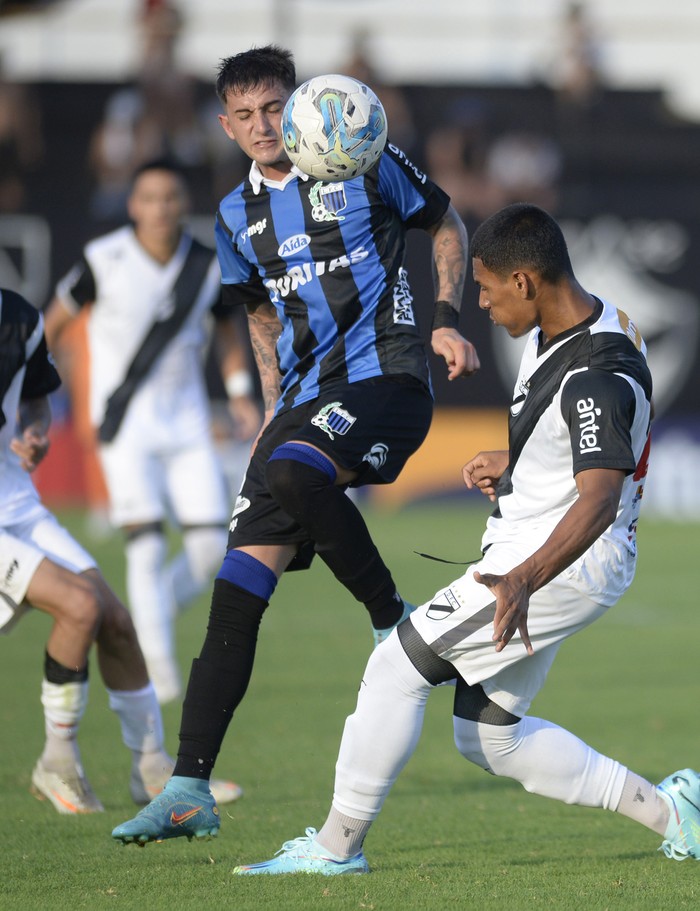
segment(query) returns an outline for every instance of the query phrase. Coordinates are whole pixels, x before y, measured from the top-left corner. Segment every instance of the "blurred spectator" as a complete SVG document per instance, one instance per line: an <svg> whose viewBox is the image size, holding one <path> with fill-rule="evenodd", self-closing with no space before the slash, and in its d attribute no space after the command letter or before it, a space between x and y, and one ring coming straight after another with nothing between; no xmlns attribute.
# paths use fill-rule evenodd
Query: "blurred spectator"
<svg viewBox="0 0 700 911"><path fill-rule="evenodd" d="M497 186L485 170L488 151L488 130L486 112L483 104L477 100L465 96L449 107L440 125L429 133L425 141L424 152L427 170L431 176L449 195L453 204L463 219L472 217L479 222L500 207Z"/></svg>
<svg viewBox="0 0 700 911"><path fill-rule="evenodd" d="M545 136L528 132L513 132L504 134L492 144L487 157L486 172L488 179L497 186L500 198L499 207L515 202L528 202L552 212L557 210L559 194L558 185L562 167L562 159L559 147L554 141Z"/></svg>
<svg viewBox="0 0 700 911"><path fill-rule="evenodd" d="M583 2L572 2L567 5L561 24L559 40L554 43L558 53L551 66L550 81L563 102L579 106L586 106L591 102L602 84L601 56L599 41L588 18L586 6Z"/></svg>
<svg viewBox="0 0 700 911"><path fill-rule="evenodd" d="M28 202L28 181L31 174L41 163L44 153L40 112L33 94L26 86L12 82L6 78L2 60L0 56L0 213L16 213L25 210Z"/></svg>
<svg viewBox="0 0 700 911"><path fill-rule="evenodd" d="M369 44L371 32L362 28L355 30L351 38L350 54L345 63L341 65L340 72L359 80L370 87L380 99L385 110L388 126L389 140L410 156L415 152L417 135L411 110L401 89L396 86L385 83L374 63Z"/></svg>
<svg viewBox="0 0 700 911"><path fill-rule="evenodd" d="M140 19L142 53L136 84L116 91L107 101L103 119L93 135L90 152L90 163L96 182L91 208L92 217L98 221L122 220L126 215L125 205L131 175L140 164L161 157L167 157L183 167L196 197L199 186L197 171L207 167L207 151L197 106L197 84L194 78L180 69L176 53L184 22L180 10L171 0L145 0Z"/></svg>

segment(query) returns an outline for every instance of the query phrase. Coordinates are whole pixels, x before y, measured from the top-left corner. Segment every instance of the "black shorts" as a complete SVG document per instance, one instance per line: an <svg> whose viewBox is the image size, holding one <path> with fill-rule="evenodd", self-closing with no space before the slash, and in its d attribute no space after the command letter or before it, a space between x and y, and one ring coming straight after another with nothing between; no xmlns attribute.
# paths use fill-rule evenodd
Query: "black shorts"
<svg viewBox="0 0 700 911"><path fill-rule="evenodd" d="M279 446L292 440L309 442L343 468L359 473L351 487L390 483L396 479L409 457L417 450L427 435L432 417L433 401L429 389L411 376L375 377L337 388L274 417L261 437L251 459L233 511L228 543L228 548L259 544L299 544L299 555L291 569L308 567L313 553L313 544L305 531L278 506L268 490L265 478L266 466L272 452Z"/></svg>

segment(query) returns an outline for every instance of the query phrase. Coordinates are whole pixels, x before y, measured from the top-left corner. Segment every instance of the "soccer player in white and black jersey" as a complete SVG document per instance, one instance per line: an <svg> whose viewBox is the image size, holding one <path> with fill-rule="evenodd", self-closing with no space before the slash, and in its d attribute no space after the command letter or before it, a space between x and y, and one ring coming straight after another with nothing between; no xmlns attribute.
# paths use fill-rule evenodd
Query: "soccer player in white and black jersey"
<svg viewBox="0 0 700 911"><path fill-rule="evenodd" d="M361 846L396 778L418 743L427 697L435 685L455 681L453 717L456 748L465 758L491 773L518 780L528 791L574 804L608 809L633 819L662 837L667 857L700 859L700 776L689 768L672 774L657 786L598 752L561 727L527 714L563 641L608 611L632 583L637 558L636 531L648 462L652 385L645 345L634 323L613 305L587 292L575 279L562 231L547 212L528 204L514 204L495 214L478 228L472 240L473 269L481 308L513 337L528 336L510 410L508 451L479 453L464 466L465 485L478 488L497 504L482 539L483 559L407 618L370 658L361 685L355 713L347 719L336 767L335 789L330 813L320 831L308 827L305 836L287 843L272 860L236 868L240 875L298 873L342 874L370 872Z"/></svg>
<svg viewBox="0 0 700 911"><path fill-rule="evenodd" d="M161 713L129 613L106 583L92 557L67 532L41 502L30 475L48 453L51 415L48 395L60 386L60 379L47 351L41 314L18 293L0 289L0 633L8 634L30 606L49 614L54 621L46 646L41 694L45 723L45 745L32 773L32 789L35 795L50 802L62 815L100 812L103 808L84 772L77 737L88 696L88 658L95 643L100 673L107 688L110 708L119 715L124 743L133 751L130 791L136 803L145 803L161 789L173 769L173 760L164 752ZM11 730L3 733L12 740Z"/></svg>
<svg viewBox="0 0 700 911"><path fill-rule="evenodd" d="M187 228L188 192L182 173L166 159L144 163L133 176L128 205L131 223L89 242L77 263L59 283L45 314L48 347L60 357L60 334L83 307L89 311L88 336L90 418L99 442L99 454L108 490L112 523L125 533L128 602L159 702L167 703L181 696L181 681L174 640L174 619L211 581L225 552L230 499L213 438L202 356L211 322L231 407L243 439L252 439L260 427L260 412L252 396L253 384L232 308L221 301L219 268L214 250L195 239ZM166 522L172 518L182 533L182 551L169 560Z"/></svg>
<svg viewBox="0 0 700 911"><path fill-rule="evenodd" d="M224 109L219 119L225 132L252 160L249 176L221 202L215 225L224 301L246 308L265 404L265 421L232 515L227 553L216 579L206 637L199 657L193 663L184 706L177 768L167 794L136 819L114 829L116 839L141 842L210 830L212 823L207 783L233 712L244 697L253 665L259 627L280 576L289 569L305 569L316 552L369 615L377 643L412 609L402 599L358 509L344 491L350 486L391 483L427 435L433 406L426 350L413 310L410 284L404 261L407 231L416 227L432 238L435 300L431 347L446 363L449 379L470 375L480 367L475 347L456 330L468 258L467 231L445 193L390 143L368 173L335 185L312 179L291 165L285 150L281 125L282 111L295 86L295 68L289 51L270 45L223 60L216 87ZM196 809L184 827L171 825L169 800Z"/></svg>

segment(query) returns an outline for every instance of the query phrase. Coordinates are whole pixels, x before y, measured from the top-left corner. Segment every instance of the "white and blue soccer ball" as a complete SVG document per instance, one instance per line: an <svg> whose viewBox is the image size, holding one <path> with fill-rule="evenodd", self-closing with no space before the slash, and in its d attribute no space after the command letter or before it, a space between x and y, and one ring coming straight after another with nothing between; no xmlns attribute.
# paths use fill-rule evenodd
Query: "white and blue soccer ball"
<svg viewBox="0 0 700 911"><path fill-rule="evenodd" d="M362 82L346 75L330 74L313 77L295 90L286 103L282 118L282 126L285 149L292 163L305 173L321 181L343 181L363 174L375 164L383 152L387 137L387 121L383 106L375 93Z"/></svg>

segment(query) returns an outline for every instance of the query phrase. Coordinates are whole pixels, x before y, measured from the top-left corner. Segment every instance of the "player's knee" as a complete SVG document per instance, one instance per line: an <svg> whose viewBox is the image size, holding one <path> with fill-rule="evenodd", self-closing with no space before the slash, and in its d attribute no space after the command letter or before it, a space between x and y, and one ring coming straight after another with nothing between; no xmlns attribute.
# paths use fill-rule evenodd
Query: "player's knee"
<svg viewBox="0 0 700 911"><path fill-rule="evenodd" d="M110 589L102 594L102 619L99 636L100 644L104 646L108 644L113 648L128 648L135 647L138 641L136 632L131 615L124 605Z"/></svg>
<svg viewBox="0 0 700 911"><path fill-rule="evenodd" d="M201 588L209 582L219 568L226 551L226 544L228 533L226 527L192 527L185 530L183 536L183 546L193 581Z"/></svg>
<svg viewBox="0 0 700 911"><path fill-rule="evenodd" d="M336 479L336 469L330 459L312 447L301 443L287 443L276 448L271 455L266 466L266 483L274 499L284 507L288 505L305 504L309 494L315 490L333 485Z"/></svg>
<svg viewBox="0 0 700 911"><path fill-rule="evenodd" d="M512 768L512 755L521 740L520 730L522 719L517 720L514 724L505 725L482 723L462 718L455 715L453 719L455 744L460 754L469 761L495 775L513 777Z"/></svg>
<svg viewBox="0 0 700 911"><path fill-rule="evenodd" d="M89 580L81 576L75 576L71 582L69 594L62 601L60 615L63 621L71 626L79 638L89 638L94 639L103 619L104 605L100 592Z"/></svg>

